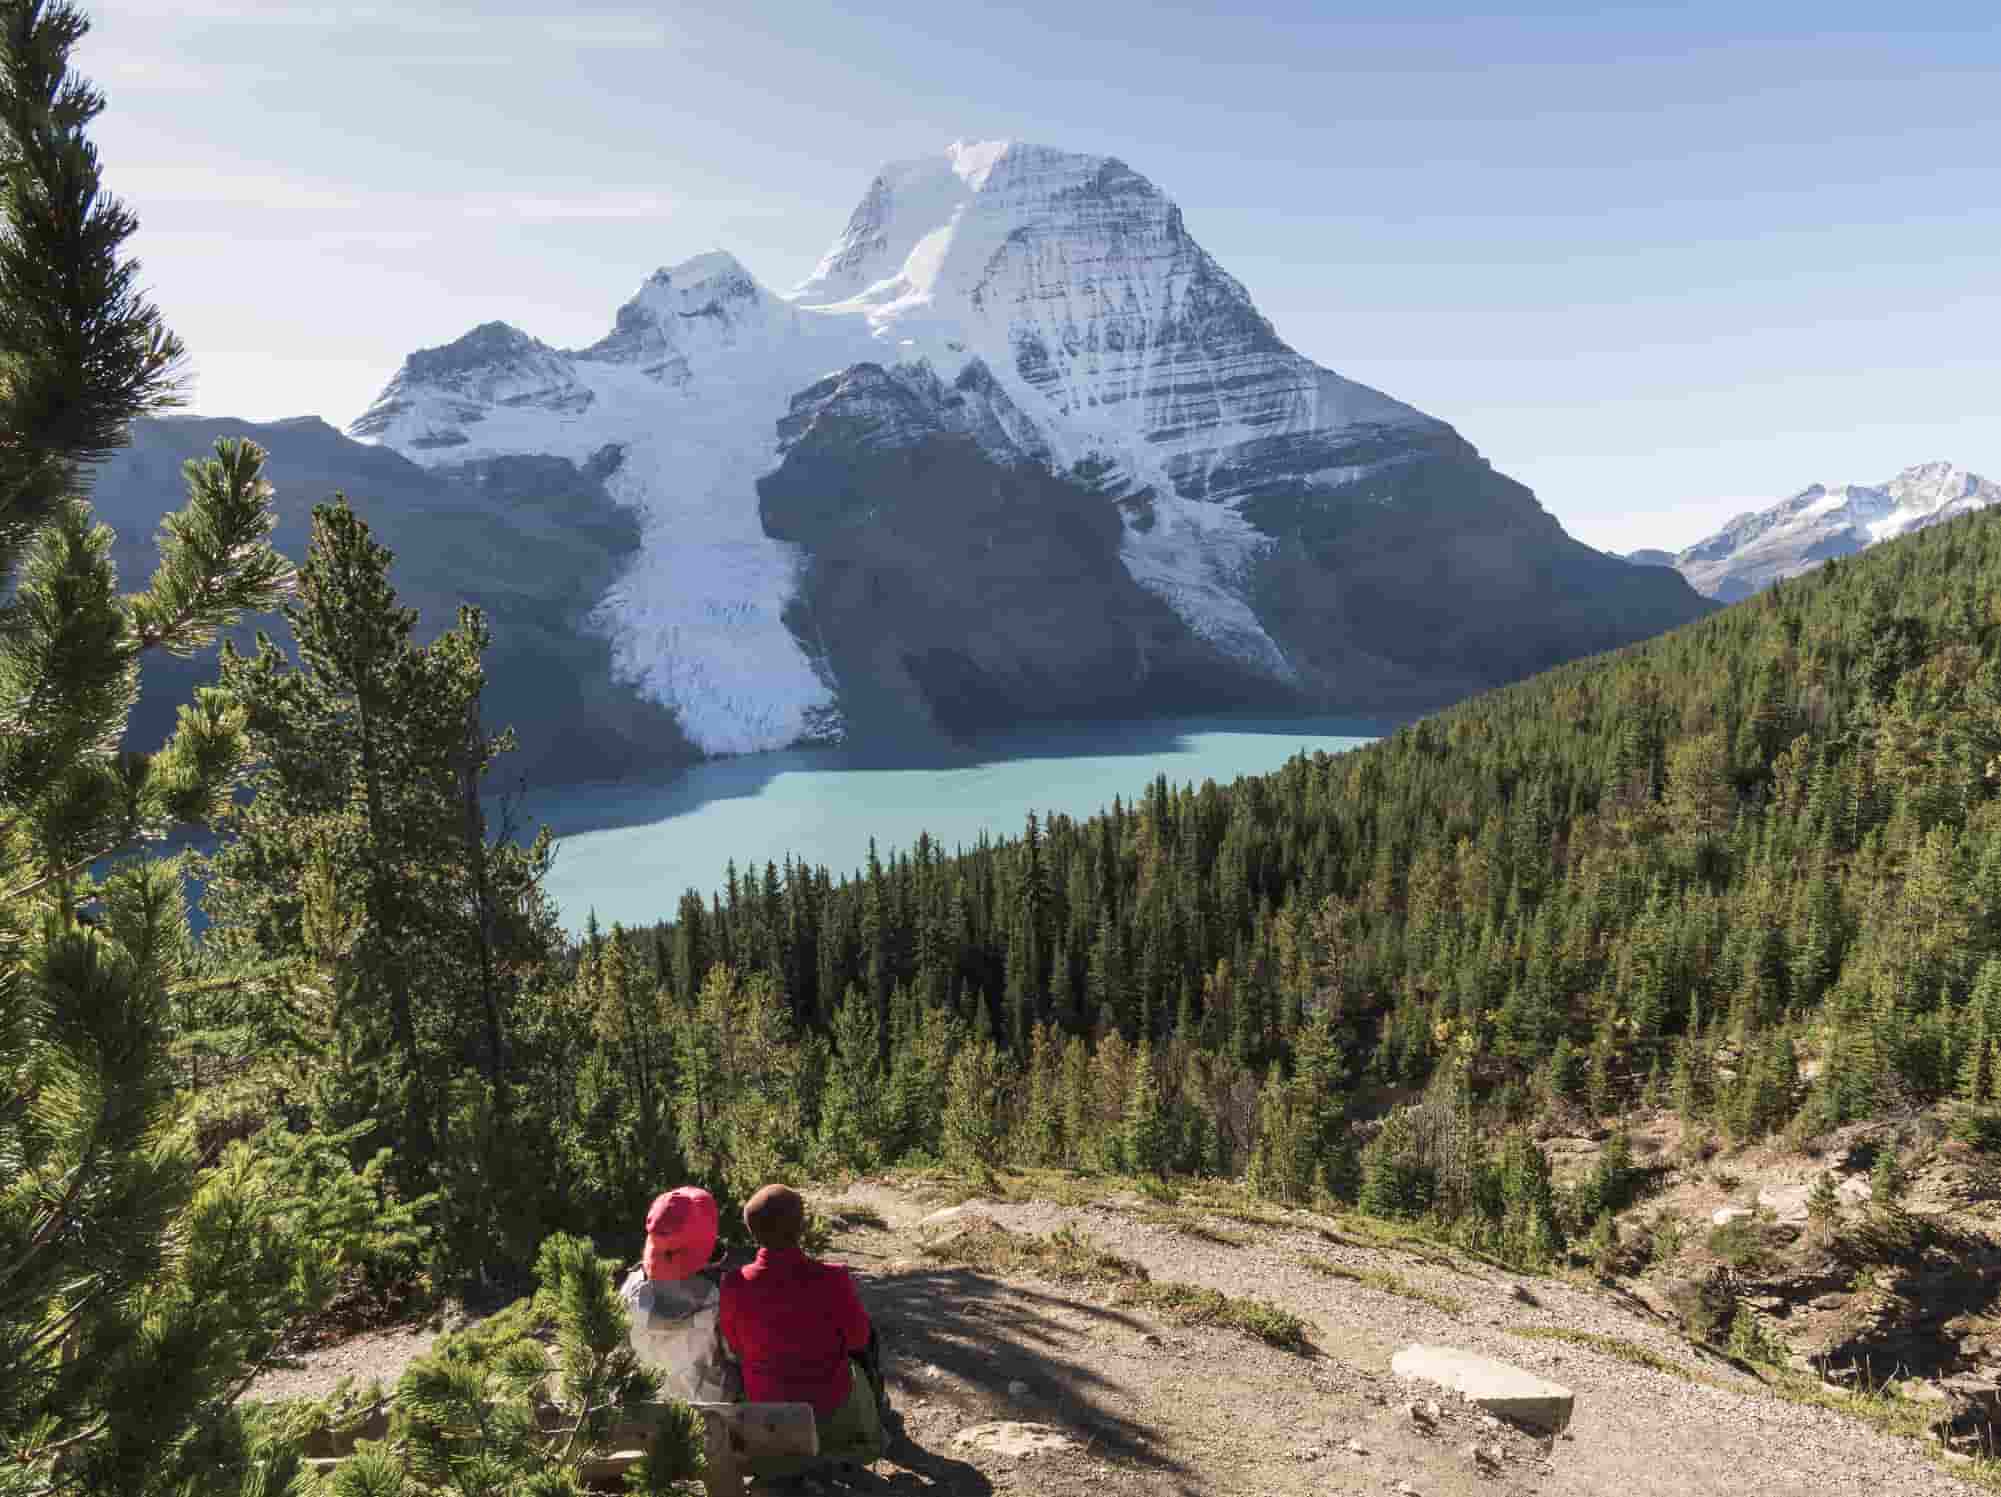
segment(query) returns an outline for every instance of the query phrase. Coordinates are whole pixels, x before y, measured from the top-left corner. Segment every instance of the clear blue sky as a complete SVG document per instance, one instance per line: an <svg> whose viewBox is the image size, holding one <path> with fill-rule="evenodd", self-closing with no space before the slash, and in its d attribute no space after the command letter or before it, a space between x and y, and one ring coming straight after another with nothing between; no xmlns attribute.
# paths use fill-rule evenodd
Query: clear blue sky
<svg viewBox="0 0 2001 1497"><path fill-rule="evenodd" d="M101 0L81 61L111 98L99 135L111 185L138 209L148 282L197 358L196 409L259 418L315 413L345 425L413 350L499 317L561 346L594 340L647 271L711 246L729 248L774 289L801 278L845 221L879 163L970 138L1014 137L1122 157L1178 200L1191 230L1246 286L1289 341L1319 361L1448 419L1586 541L1611 548L1689 544L1730 514L1817 481L1877 481L1914 462L1944 458L2001 478L2001 31L1993 0L1542 5L1508 12L1423 0L1273 5L1249 20L1226 7L1091 0L852 5L705 3L290 4L282 0Z"/></svg>

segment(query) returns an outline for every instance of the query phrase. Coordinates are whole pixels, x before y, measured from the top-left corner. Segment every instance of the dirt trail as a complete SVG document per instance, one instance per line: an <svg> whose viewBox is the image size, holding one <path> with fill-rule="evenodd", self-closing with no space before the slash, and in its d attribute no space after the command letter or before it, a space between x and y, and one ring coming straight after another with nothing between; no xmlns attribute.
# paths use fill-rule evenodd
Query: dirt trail
<svg viewBox="0 0 2001 1497"><path fill-rule="evenodd" d="M813 1203L837 1223L830 1258L850 1264L883 1337L891 1390L909 1439L853 1489L886 1493L1160 1494L1164 1497L1293 1497L1326 1493L1414 1494L1427 1497L1742 1497L1960 1497L1971 1489L1931 1463L1920 1448L1824 1410L1781 1402L1721 1360L1702 1359L1639 1304L1598 1290L1527 1277L1421 1247L1364 1243L1303 1212L1266 1225L1159 1208L1132 1196L1088 1206L986 1202L974 1206L1011 1232L1040 1234L1073 1226L1154 1277L1270 1300L1307 1320L1314 1350L1301 1357L1229 1329L1177 1325L1087 1288L996 1276L926 1258L918 1224L937 1207L900 1188L865 1183ZM1396 1380L1388 1369L1394 1350L1412 1341L1442 1343L1492 1355L1572 1387L1578 1398L1570 1431L1554 1442L1490 1422L1455 1398ZM323 1392L344 1373L390 1381L423 1345L408 1336L317 1353L255 1390L268 1398ZM961 1433L996 1420L1048 1425L1076 1444L1014 1459L962 1444ZM1568 1342L1517 1334L1539 1329L1613 1337L1701 1376L1690 1381ZM1437 1397L1442 1412L1432 1428L1412 1423L1405 1404ZM1341 1273L1387 1275L1373 1287Z"/></svg>

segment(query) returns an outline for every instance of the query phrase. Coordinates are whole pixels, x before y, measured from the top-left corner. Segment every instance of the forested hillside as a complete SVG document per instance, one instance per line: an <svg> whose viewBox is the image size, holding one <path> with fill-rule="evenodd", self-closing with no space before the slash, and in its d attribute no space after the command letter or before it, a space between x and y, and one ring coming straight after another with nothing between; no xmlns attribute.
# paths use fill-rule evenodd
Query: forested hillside
<svg viewBox="0 0 2001 1497"><path fill-rule="evenodd" d="M646 933L592 933L561 1011L594 1016L539 1062L582 1180L649 1179L677 1155L696 1173L862 1166L914 1156L1234 1172L1283 1197L1331 1191L1389 1211L1439 1210L1534 1256L1589 1220L1527 1181L1528 1220L1484 1182L1470 1139L1508 1126L1664 1104L1739 1141L1788 1126L1811 1129L1957 1091L1991 1101L2001 1013L2001 843L1994 804L2001 712L1994 599L2001 584L2001 523L1978 517L1881 548L1664 638L1470 701L1367 748L1229 787L1154 787L1100 818L1030 822L1022 837L948 858L930 845L870 861L855 878L766 864ZM1375 1131L1383 1104L1437 1079L1446 1109L1420 1108Z"/></svg>

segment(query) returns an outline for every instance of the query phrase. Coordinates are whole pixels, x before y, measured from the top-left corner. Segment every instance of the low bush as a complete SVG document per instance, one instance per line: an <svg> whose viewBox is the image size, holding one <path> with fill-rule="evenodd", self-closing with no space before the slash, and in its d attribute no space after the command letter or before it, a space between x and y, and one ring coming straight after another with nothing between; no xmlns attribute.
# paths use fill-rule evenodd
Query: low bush
<svg viewBox="0 0 2001 1497"><path fill-rule="evenodd" d="M1758 1270L1767 1262L1770 1251L1762 1228L1752 1219L1740 1218L1712 1228L1705 1240L1705 1248L1709 1254L1741 1272Z"/></svg>

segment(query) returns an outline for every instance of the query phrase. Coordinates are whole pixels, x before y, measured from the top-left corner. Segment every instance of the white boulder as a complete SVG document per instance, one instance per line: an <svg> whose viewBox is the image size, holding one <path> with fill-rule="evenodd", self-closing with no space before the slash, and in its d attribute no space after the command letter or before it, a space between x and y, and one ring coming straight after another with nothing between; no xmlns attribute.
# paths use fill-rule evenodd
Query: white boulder
<svg viewBox="0 0 2001 1497"><path fill-rule="evenodd" d="M1778 1222L1785 1224L1803 1224L1809 1218L1808 1203L1813 1187L1809 1182L1782 1186L1767 1186L1761 1189L1758 1196L1758 1206L1771 1210Z"/></svg>
<svg viewBox="0 0 2001 1497"><path fill-rule="evenodd" d="M1457 1393L1486 1412L1511 1421L1551 1432L1560 1432L1569 1424L1574 1404L1574 1391L1504 1362L1451 1347L1414 1344L1397 1351L1392 1360L1392 1373L1401 1378L1426 1381Z"/></svg>

